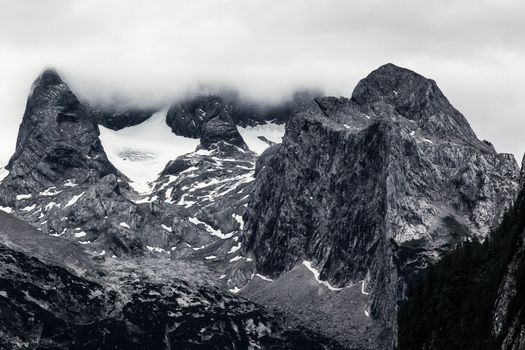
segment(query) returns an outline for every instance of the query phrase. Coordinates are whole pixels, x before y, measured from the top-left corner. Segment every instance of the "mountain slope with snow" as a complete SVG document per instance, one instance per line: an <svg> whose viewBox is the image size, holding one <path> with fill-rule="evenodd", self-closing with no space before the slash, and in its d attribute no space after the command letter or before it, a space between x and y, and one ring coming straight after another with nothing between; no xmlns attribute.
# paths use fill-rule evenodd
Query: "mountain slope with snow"
<svg viewBox="0 0 525 350"><path fill-rule="evenodd" d="M154 114L147 120L137 125L124 128L116 131L100 126L100 139L110 161L124 174L131 180L130 185L141 194L150 191L150 184L157 178L168 162L184 154L194 152L200 140L181 136L172 133L165 121L167 109Z"/></svg>

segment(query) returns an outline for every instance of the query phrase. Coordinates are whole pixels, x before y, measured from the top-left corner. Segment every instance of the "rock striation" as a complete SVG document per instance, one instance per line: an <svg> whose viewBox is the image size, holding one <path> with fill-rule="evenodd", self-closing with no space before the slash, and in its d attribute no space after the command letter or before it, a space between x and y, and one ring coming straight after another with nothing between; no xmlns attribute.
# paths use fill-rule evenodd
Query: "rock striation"
<svg viewBox="0 0 525 350"><path fill-rule="evenodd" d="M320 278L341 287L364 280L364 289L371 294L370 309L372 315L395 329L397 302L403 297L407 278L438 259L457 244L467 239L485 239L492 228L497 226L516 196L519 171L513 155L497 153L489 143L478 140L463 115L451 105L433 81L407 69L388 64L374 71L357 85L351 98L318 98L304 111L293 116L288 122L282 144L270 148L257 164L257 177L245 216L243 247L245 253L254 258L257 270L265 275L276 276L292 268L302 260L313 261L320 273Z"/></svg>

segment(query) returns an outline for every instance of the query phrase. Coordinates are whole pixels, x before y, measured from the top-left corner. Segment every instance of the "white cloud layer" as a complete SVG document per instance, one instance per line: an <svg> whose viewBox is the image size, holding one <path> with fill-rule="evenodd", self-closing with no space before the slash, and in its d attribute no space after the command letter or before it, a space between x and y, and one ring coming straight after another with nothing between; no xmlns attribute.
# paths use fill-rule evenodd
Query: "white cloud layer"
<svg viewBox="0 0 525 350"><path fill-rule="evenodd" d="M131 100L143 104L154 104L171 100L204 83L231 85L238 88L246 96L275 101L297 88L310 87L323 88L327 94L349 96L356 83L379 65L390 62L412 69L435 80L454 105L465 114L480 138L491 140L500 152L512 152L520 159L525 149L525 137L521 134L525 126L525 58L525 2L520 0L434 1L409 0L403 1L378 0L360 1L336 0L205 0L197 1L77 0L0 0L0 117L2 121L0 162L5 162L14 150L17 129L22 117L29 86L44 66L55 66L78 94L86 98L111 100L118 99Z"/></svg>

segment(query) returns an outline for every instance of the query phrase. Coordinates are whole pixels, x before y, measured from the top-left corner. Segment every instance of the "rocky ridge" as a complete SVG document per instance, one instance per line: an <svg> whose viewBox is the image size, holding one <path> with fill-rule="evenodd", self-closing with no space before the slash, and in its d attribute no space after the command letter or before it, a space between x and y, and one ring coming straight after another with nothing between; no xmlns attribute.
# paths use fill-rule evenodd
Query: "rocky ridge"
<svg viewBox="0 0 525 350"><path fill-rule="evenodd" d="M287 125L283 143L268 150L271 154L260 158L255 185L245 216L243 247L245 253L254 259L258 271L273 278L304 260L313 261L322 278L338 288L364 281L366 291L371 294L369 313L395 328L397 301L404 296L405 280L415 272L438 260L441 255L465 239L484 239L490 230L498 224L516 196L518 169L515 161L510 154L499 154L487 143L477 139L463 116L453 108L434 82L408 70L389 64L379 68L358 84L351 98L317 98L307 110L292 117Z"/></svg>

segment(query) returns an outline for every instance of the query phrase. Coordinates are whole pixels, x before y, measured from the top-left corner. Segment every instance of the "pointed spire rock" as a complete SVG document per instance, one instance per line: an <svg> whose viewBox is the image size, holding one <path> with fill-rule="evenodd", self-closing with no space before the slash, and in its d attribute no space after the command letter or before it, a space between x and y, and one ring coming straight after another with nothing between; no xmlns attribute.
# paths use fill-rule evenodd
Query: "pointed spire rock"
<svg viewBox="0 0 525 350"><path fill-rule="evenodd" d="M109 174L119 174L107 158L99 139L99 129L86 108L80 102L60 76L55 69L45 69L33 84L31 92L27 100L26 109L19 129L16 150L6 167L10 172L0 186L0 201L12 203L16 194L38 192L71 179L79 179L84 182L91 182Z"/></svg>

